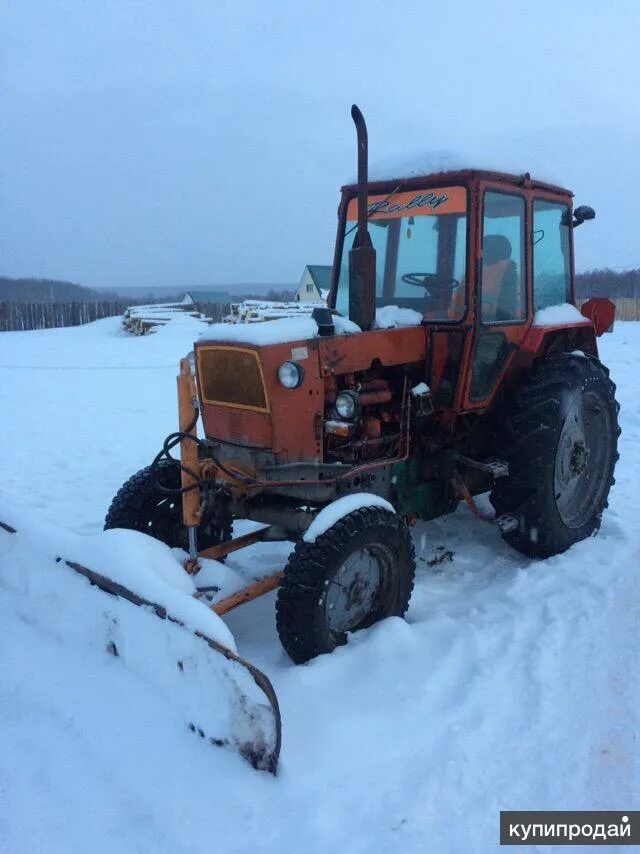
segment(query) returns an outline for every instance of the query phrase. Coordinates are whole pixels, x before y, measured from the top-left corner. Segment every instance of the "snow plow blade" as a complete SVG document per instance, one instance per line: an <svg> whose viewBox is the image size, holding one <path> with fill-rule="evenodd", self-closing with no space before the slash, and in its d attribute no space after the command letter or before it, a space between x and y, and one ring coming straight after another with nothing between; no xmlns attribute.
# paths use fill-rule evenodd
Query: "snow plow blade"
<svg viewBox="0 0 640 854"><path fill-rule="evenodd" d="M105 618L102 625L97 625L96 614L78 614L77 626L54 607L49 611L50 627L64 633L69 642L82 644L89 629L93 648L112 656L128 671L146 681L152 674L161 695L178 707L175 716L195 737L212 748L229 748L238 752L256 769L276 773L281 743L281 718L277 699L272 684L265 674L224 645L198 630L191 629L173 615L162 605L144 598L121 584L79 563L58 557L52 567L59 566L62 571L78 574L107 596L100 616ZM0 537L5 532L22 537L10 526L0 521ZM69 580L60 579L61 583L68 585ZM138 610L133 618L132 606Z"/></svg>

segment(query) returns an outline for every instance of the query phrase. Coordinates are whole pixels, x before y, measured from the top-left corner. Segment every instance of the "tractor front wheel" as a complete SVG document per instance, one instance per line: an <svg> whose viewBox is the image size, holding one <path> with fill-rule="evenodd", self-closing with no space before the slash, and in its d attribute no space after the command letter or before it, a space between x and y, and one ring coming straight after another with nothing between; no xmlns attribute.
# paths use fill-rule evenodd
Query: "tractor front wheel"
<svg viewBox="0 0 640 854"><path fill-rule="evenodd" d="M290 557L279 589L276 609L278 633L284 649L295 663L302 663L320 654L331 652L338 646L346 643L348 633L367 627L388 616L403 616L408 607L413 587L415 568L415 552L409 531L403 520L394 513L381 507L373 506L356 509L339 520L313 542L299 542Z"/></svg>
<svg viewBox="0 0 640 854"><path fill-rule="evenodd" d="M618 411L614 385L605 366L596 358L577 353L559 353L542 360L511 400L504 418L506 457L509 464L509 476L496 481L491 497L497 516L511 516L518 522L517 526L503 534L504 539L518 551L530 557L545 558L563 552L598 529L607 501L617 457Z"/></svg>
<svg viewBox="0 0 640 854"><path fill-rule="evenodd" d="M181 485L181 472L178 464L163 460L154 468L150 466L138 472L125 482L112 501L105 520L104 529L123 528L143 532L163 542L170 547L178 547L188 551L188 530L182 521L182 502L179 492L165 493L158 485L177 491ZM231 539L232 521L230 516L225 515L220 519L211 519L199 527L197 532L199 549L208 548Z"/></svg>

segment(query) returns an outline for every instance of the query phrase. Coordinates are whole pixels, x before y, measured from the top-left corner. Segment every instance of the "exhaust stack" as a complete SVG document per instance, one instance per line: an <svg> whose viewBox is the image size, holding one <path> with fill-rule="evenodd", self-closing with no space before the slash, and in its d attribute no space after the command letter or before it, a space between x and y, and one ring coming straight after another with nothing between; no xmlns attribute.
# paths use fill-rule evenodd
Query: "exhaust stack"
<svg viewBox="0 0 640 854"><path fill-rule="evenodd" d="M368 137L366 125L363 115L359 108L354 104L351 109L351 115L356 127L358 151L358 222L356 235L349 256L349 318L364 330L372 329L375 317L376 254L367 227L368 203Z"/></svg>

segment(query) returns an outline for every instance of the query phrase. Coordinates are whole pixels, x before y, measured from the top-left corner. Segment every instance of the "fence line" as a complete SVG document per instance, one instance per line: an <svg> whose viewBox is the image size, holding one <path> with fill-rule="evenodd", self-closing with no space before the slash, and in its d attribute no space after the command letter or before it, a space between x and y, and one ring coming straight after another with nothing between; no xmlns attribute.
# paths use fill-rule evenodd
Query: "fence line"
<svg viewBox="0 0 640 854"><path fill-rule="evenodd" d="M636 298L620 298L612 300L616 303L616 320L631 320L636 321L640 320L640 299Z"/></svg>

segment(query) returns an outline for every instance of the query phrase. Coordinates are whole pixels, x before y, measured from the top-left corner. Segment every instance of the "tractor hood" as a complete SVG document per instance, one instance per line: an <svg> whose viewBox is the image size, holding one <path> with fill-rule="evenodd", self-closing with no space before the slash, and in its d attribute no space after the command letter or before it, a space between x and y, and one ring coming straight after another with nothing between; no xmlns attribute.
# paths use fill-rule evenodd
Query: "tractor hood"
<svg viewBox="0 0 640 854"><path fill-rule="evenodd" d="M426 331L417 325L361 332L355 324L339 316L333 316L336 335L319 336L317 322L308 316L250 324L217 324L211 326L195 345L197 384L205 433L208 438L246 448L260 449L273 455L273 462L280 464L295 462L322 462L327 393L340 376L368 370L374 360L383 366L402 365L425 360ZM288 360L299 364L303 378L298 388L285 388L279 380L279 367Z"/></svg>

